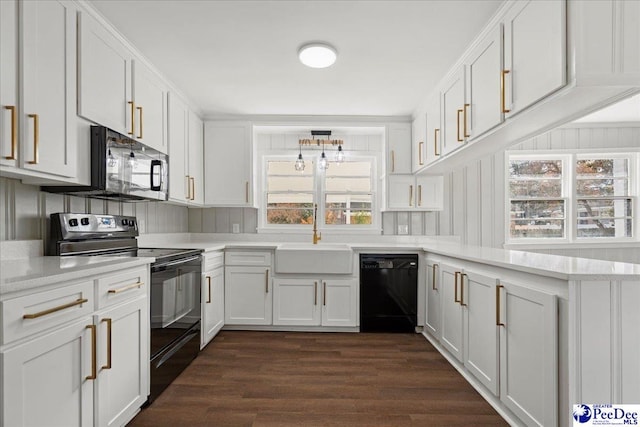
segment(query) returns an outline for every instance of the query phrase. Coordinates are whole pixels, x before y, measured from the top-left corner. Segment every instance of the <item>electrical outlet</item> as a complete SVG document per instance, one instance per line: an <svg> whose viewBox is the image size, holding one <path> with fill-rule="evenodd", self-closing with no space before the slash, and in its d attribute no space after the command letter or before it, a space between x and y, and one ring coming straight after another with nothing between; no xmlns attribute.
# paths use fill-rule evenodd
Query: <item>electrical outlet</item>
<svg viewBox="0 0 640 427"><path fill-rule="evenodd" d="M398 225L398 235L408 235L408 225Z"/></svg>
<svg viewBox="0 0 640 427"><path fill-rule="evenodd" d="M240 232L240 228L239 224L235 223L233 224L232 225L232 233L237 234Z"/></svg>

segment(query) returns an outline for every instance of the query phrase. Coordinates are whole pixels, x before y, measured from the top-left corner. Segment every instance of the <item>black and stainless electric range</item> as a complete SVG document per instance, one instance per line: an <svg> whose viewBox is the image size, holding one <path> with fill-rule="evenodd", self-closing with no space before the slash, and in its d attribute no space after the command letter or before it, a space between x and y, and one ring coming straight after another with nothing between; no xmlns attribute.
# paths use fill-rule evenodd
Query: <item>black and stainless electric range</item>
<svg viewBox="0 0 640 427"><path fill-rule="evenodd" d="M200 346L201 310L201 251L190 249L158 249L138 247L138 225L135 217L128 216L64 213L53 213L50 218L50 236L47 246L47 255L64 256L95 256L154 257L156 261L151 264L151 285L149 289L150 311L150 349L151 367L150 376L151 386L149 402L154 400L190 363L198 354Z"/></svg>

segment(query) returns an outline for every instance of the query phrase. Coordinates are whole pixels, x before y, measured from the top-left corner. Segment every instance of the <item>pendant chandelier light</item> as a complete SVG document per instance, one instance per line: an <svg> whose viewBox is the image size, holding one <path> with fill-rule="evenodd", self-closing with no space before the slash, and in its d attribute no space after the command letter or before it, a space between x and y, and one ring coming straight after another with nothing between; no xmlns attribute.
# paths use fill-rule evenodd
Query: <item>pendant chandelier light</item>
<svg viewBox="0 0 640 427"><path fill-rule="evenodd" d="M325 152L325 144L330 144L334 146L338 145L338 151L336 152L335 161L338 164L343 163L345 154L341 146L345 144L343 140L335 139L330 139L331 134L330 130L311 130L312 139L299 139L299 147L300 149L298 157L295 164L295 169L298 171L304 171L304 162L302 156L301 149L302 145L314 145L318 146L322 145L322 150L318 165L320 169L325 170L329 167L329 162ZM316 139L317 136L326 138Z"/></svg>

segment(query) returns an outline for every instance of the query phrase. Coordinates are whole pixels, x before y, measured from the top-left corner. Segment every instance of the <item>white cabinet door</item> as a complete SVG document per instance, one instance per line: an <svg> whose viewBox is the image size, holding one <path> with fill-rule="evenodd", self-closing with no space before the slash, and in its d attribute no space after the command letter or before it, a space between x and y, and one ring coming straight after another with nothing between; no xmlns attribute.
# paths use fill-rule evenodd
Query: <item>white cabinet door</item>
<svg viewBox="0 0 640 427"><path fill-rule="evenodd" d="M272 321L272 293L270 281L270 267L225 267L225 324L232 325L270 325Z"/></svg>
<svg viewBox="0 0 640 427"><path fill-rule="evenodd" d="M0 109L0 165L17 166L18 152L18 66L18 5L17 0L0 1Z"/></svg>
<svg viewBox="0 0 640 427"><path fill-rule="evenodd" d="M441 298L440 293L441 283L439 267L439 263L427 260L426 264L427 266L426 272L427 276L426 303L426 308L425 327L428 333L438 340L440 340L441 331L440 328L440 311Z"/></svg>
<svg viewBox="0 0 640 427"><path fill-rule="evenodd" d="M133 106L129 103L132 99L131 88L132 64L133 54L108 30L87 13L81 12L79 16L78 61L78 115L107 127L117 132L127 135L133 135L131 119Z"/></svg>
<svg viewBox="0 0 640 427"><path fill-rule="evenodd" d="M473 375L495 395L498 396L499 390L498 374L499 370L499 332L496 317L496 278L465 270L461 277L460 284L461 292L460 299L465 312L464 323L464 365Z"/></svg>
<svg viewBox="0 0 640 427"><path fill-rule="evenodd" d="M204 154L205 174L205 204L211 206L253 206L252 183L252 169L251 125L247 123L234 123L206 122L205 127L205 150Z"/></svg>
<svg viewBox="0 0 640 427"><path fill-rule="evenodd" d="M387 168L388 173L412 173L411 159L412 129L410 124L406 123L399 123L397 124L391 124L387 126L387 151L388 155Z"/></svg>
<svg viewBox="0 0 640 427"><path fill-rule="evenodd" d="M273 284L273 325L280 325L309 326L316 326L320 325L321 316L320 303L320 282L316 279L308 279L296 278L294 279L274 279Z"/></svg>
<svg viewBox="0 0 640 427"><path fill-rule="evenodd" d="M86 378L92 374L92 333L88 326L92 325L92 318L88 317L83 321L74 323L49 334L12 348L1 354L3 383L11 385L10 389L5 388L2 398L4 418L0 424L7 426L93 426L94 392L94 380Z"/></svg>
<svg viewBox="0 0 640 427"><path fill-rule="evenodd" d="M441 106L442 122L443 128L441 133L442 139L441 148L443 156L463 146L465 139L465 130L469 130L464 126L465 100L465 71L464 67L460 67L453 75L451 79L445 84L441 96Z"/></svg>
<svg viewBox="0 0 640 427"><path fill-rule="evenodd" d="M191 198L191 183L188 166L189 156L188 133L189 110L186 104L174 93L168 94L168 111L169 159L169 198L173 201L187 203Z"/></svg>
<svg viewBox="0 0 640 427"><path fill-rule="evenodd" d="M443 198L443 176L420 176L416 178L416 208L422 210L443 210L444 205Z"/></svg>
<svg viewBox="0 0 640 427"><path fill-rule="evenodd" d="M134 137L146 145L164 153L168 153L166 134L166 115L167 95L168 91L166 85L158 76L139 60L133 60L133 96L135 107L133 128L135 133Z"/></svg>
<svg viewBox="0 0 640 427"><path fill-rule="evenodd" d="M429 164L438 159L441 153L441 142L442 138L441 125L441 116L440 105L441 101L439 93L427 103L426 120L425 155L425 163Z"/></svg>
<svg viewBox="0 0 640 427"><path fill-rule="evenodd" d="M508 91L508 98L511 102L508 108L511 114L521 111L547 95L565 85L566 79L566 0L544 1L525 0L515 3L504 18L504 46L506 79Z"/></svg>
<svg viewBox="0 0 640 427"><path fill-rule="evenodd" d="M95 323L98 329L98 373L95 403L97 425L101 427L110 426L121 426L128 422L145 402L149 393L149 353L148 342L149 320L146 296L107 310L96 316Z"/></svg>
<svg viewBox="0 0 640 427"><path fill-rule="evenodd" d="M202 331L201 348L207 345L215 336L220 331L224 324L224 267L219 267L212 271L203 274L202 291L201 290L202 300Z"/></svg>
<svg viewBox="0 0 640 427"><path fill-rule="evenodd" d="M322 317L321 326L336 326L355 327L357 323L358 313L358 304L357 299L358 283L356 279L340 280L322 280Z"/></svg>
<svg viewBox="0 0 640 427"><path fill-rule="evenodd" d="M416 194L415 179L414 175L392 175L387 177L387 206L389 209L402 210L412 209L415 205Z"/></svg>
<svg viewBox="0 0 640 427"><path fill-rule="evenodd" d="M504 325L500 327L500 393L502 402L527 425L557 426L558 422L557 406L558 398L557 303L556 296L502 281L500 288L499 321Z"/></svg>
<svg viewBox="0 0 640 427"><path fill-rule="evenodd" d="M427 135L426 130L428 117L426 111L418 110L412 123L412 159L413 159L411 172L415 172L422 168L425 164Z"/></svg>
<svg viewBox="0 0 640 427"><path fill-rule="evenodd" d="M204 156L203 123L199 117L192 112L189 112L188 121L189 137L188 135L189 147L188 167L191 190L191 204L202 205L204 201L204 163L203 154Z"/></svg>
<svg viewBox="0 0 640 427"><path fill-rule="evenodd" d="M20 31L22 36L21 103L21 168L66 177L75 177L77 168L76 141L77 132L75 120L76 114L76 12L73 2L61 1L28 1L20 3L21 9Z"/></svg>
<svg viewBox="0 0 640 427"><path fill-rule="evenodd" d="M463 360L463 312L460 300L459 280L461 269L455 267L447 264L441 263L441 283L440 289L441 301L441 344L455 357L462 362Z"/></svg>
<svg viewBox="0 0 640 427"><path fill-rule="evenodd" d="M501 123L504 119L503 113L501 80L502 64L502 26L499 25L481 41L466 61L468 76L467 96L469 105L468 110L471 117L468 118L471 138L475 138Z"/></svg>

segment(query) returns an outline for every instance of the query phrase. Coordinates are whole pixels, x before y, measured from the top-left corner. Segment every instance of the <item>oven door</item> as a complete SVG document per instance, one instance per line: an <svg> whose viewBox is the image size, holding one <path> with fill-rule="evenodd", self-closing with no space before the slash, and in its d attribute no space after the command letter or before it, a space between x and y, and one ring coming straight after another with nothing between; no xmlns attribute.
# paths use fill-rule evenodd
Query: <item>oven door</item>
<svg viewBox="0 0 640 427"><path fill-rule="evenodd" d="M167 348L179 342L187 332L200 329L201 309L201 259L199 255L167 263L156 263L151 266L150 313L151 335L151 359Z"/></svg>

